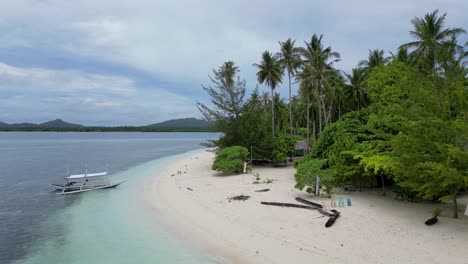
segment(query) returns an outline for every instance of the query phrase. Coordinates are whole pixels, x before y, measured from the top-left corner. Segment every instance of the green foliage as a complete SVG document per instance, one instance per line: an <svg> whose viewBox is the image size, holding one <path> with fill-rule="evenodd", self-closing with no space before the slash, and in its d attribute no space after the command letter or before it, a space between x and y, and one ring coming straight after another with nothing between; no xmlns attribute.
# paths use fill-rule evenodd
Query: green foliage
<svg viewBox="0 0 468 264"><path fill-rule="evenodd" d="M256 172L255 171L254 176L256 179L256 181L260 181L260 173Z"/></svg>
<svg viewBox="0 0 468 264"><path fill-rule="evenodd" d="M456 201L457 193L466 186L468 155L466 148L468 125L466 121L462 119L467 107L453 107L451 100L446 100L448 91L439 86L439 77L428 78L414 69L400 62L393 62L389 66L376 69L371 75L368 81L368 91L372 103L369 108L372 112L369 118L368 127L383 139L391 152L364 157L361 162L367 170L380 171L391 175L400 187L416 192L419 197L430 199L443 199ZM461 101L467 101L462 96Z"/></svg>
<svg viewBox="0 0 468 264"><path fill-rule="evenodd" d="M433 209L432 213L433 217L439 217L441 215L442 211L442 209L438 208L434 208L436 209Z"/></svg>
<svg viewBox="0 0 468 264"><path fill-rule="evenodd" d="M228 147L221 150L217 155L212 166L213 170L219 171L225 174L242 173L244 166L244 161L247 159L249 152L245 147L237 146Z"/></svg>
<svg viewBox="0 0 468 264"><path fill-rule="evenodd" d="M376 180L389 179L395 183L398 196L413 201L417 198L434 199L452 199L456 206L456 195L468 185L468 76L466 48L457 43L457 36L466 31L459 28L445 28L445 16L435 11L412 21L414 29L411 33L415 40L400 47L390 63L384 51L379 49L370 51L368 59L346 76L334 68L334 63L340 60L340 54L324 44L323 35L314 34L304 46L296 48L292 39L280 43L283 50L275 56L269 52L263 52L261 64L256 64L258 81L271 89L271 96L268 92L260 94L255 88L249 99L243 100L246 89L245 83L237 75L238 69L233 62L228 62L213 73L212 86L204 88L211 97L213 108L198 104L203 114L215 121L216 127L224 134L216 144L222 148L237 145L253 149L253 158L282 161L292 154L295 138L283 133L296 134L313 144L312 152L301 161L295 162L297 187L311 192L315 184L315 177L320 174L323 187L331 193L332 187L347 184L375 186ZM294 76L299 85L299 93L287 102L274 92L281 81L285 69L288 74L288 82Z"/></svg>
<svg viewBox="0 0 468 264"><path fill-rule="evenodd" d="M276 136L275 143L275 147L273 151L273 159L278 162L280 162L285 161L287 157L291 157L294 153L294 149L295 143L300 138L298 137L283 133Z"/></svg>
<svg viewBox="0 0 468 264"><path fill-rule="evenodd" d="M368 118L368 113L362 110L349 113L345 115L338 121L327 127L322 133L317 143L312 150L312 156L321 159L325 159L329 167L333 168L336 172L335 184L340 185L349 184L351 180L357 176L366 176L363 168L356 157L372 151L376 147L368 142L372 140L376 137L367 129L366 125Z"/></svg>
<svg viewBox="0 0 468 264"><path fill-rule="evenodd" d="M315 190L316 182L316 178L318 175L321 179L320 184L322 186L329 186L325 188L331 192L331 186L333 185L334 177L334 173L332 169L328 168L327 169L326 160L322 160L309 158L308 160L301 162L297 164L297 170L295 176L296 183L295 188L302 190L306 188L307 192L312 192Z"/></svg>

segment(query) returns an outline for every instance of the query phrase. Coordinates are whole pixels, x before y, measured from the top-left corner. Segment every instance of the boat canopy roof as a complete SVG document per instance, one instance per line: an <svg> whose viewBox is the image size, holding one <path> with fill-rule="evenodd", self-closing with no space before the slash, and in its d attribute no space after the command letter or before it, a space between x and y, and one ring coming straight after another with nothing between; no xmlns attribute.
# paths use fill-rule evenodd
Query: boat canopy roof
<svg viewBox="0 0 468 264"><path fill-rule="evenodd" d="M71 175L66 178L68 179L74 179L90 177L102 177L107 175L107 172L101 172L99 173L93 173L83 174Z"/></svg>

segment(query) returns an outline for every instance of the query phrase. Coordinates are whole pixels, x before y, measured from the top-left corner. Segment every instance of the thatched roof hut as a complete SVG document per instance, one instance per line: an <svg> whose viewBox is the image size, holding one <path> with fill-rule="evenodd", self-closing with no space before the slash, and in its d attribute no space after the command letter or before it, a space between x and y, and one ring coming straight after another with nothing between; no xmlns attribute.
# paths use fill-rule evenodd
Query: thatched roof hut
<svg viewBox="0 0 468 264"><path fill-rule="evenodd" d="M305 141L296 141L294 148L296 151L299 150L305 151L306 153L310 151L310 147L308 143Z"/></svg>

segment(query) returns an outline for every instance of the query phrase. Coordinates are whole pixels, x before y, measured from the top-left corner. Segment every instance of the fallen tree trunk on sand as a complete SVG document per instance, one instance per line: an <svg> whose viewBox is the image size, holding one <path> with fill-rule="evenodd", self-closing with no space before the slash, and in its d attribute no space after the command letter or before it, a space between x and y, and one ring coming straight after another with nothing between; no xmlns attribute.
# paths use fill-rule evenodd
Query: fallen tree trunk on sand
<svg viewBox="0 0 468 264"><path fill-rule="evenodd" d="M259 190L255 190L255 192L266 192L270 190L271 189L263 189Z"/></svg>
<svg viewBox="0 0 468 264"><path fill-rule="evenodd" d="M270 202L261 202L261 204L268 205L284 207L302 208L303 209L315 210L318 209L310 206L309 206L297 204L290 203L286 203Z"/></svg>
<svg viewBox="0 0 468 264"><path fill-rule="evenodd" d="M251 197L249 196L243 195L240 195L236 196L230 197L229 196L228 201L231 202L231 200L235 200L244 201L249 199Z"/></svg>
<svg viewBox="0 0 468 264"><path fill-rule="evenodd" d="M327 222L326 221L325 227L327 227L327 228L332 226L340 215L340 212L336 211L336 213L331 216Z"/></svg>
<svg viewBox="0 0 468 264"><path fill-rule="evenodd" d="M267 202L261 202L261 204L268 205L278 206L283 207L289 207L306 209L319 211L322 215L330 217L324 226L328 228L332 226L340 215L340 212L333 210L333 213L330 213L317 206L313 204L317 204L298 197L296 200L306 204L309 204L314 206L303 205L290 203Z"/></svg>
<svg viewBox="0 0 468 264"><path fill-rule="evenodd" d="M324 207L320 204L309 201L299 197L296 197L295 200L302 203L314 206L321 208L322 208Z"/></svg>
<svg viewBox="0 0 468 264"><path fill-rule="evenodd" d="M317 211L318 211L323 215L329 217L333 216L334 214L327 212L321 208L323 208L323 206L322 205L309 201L299 197L296 197L296 201L309 205L316 207Z"/></svg>
<svg viewBox="0 0 468 264"><path fill-rule="evenodd" d="M438 222L438 220L437 216L435 216L431 218L426 221L425 220L425 224L429 226L433 225Z"/></svg>

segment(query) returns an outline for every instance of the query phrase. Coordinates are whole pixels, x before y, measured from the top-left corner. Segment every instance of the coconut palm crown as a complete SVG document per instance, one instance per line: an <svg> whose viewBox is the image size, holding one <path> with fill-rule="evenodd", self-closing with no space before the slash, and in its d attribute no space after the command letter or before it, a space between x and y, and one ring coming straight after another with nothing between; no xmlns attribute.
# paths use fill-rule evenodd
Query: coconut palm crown
<svg viewBox="0 0 468 264"><path fill-rule="evenodd" d="M259 84L265 84L271 89L272 109L272 133L274 136L274 121L275 120L274 113L274 99L273 101L274 94L274 90L278 85L282 83L282 77L283 69L279 61L273 54L268 51L264 51L262 55L262 61L258 64L252 64L259 69L256 74Z"/></svg>

